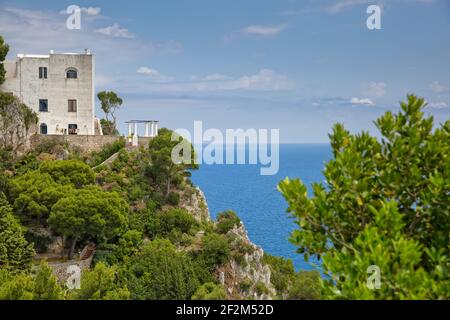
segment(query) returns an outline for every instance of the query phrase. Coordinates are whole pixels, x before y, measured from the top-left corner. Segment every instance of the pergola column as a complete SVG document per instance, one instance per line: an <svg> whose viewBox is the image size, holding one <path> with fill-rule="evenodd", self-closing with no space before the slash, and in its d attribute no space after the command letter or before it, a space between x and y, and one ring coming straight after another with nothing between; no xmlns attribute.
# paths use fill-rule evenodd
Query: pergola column
<svg viewBox="0 0 450 320"><path fill-rule="evenodd" d="M128 136L130 137L132 134L132 124L130 123L128 123Z"/></svg>
<svg viewBox="0 0 450 320"><path fill-rule="evenodd" d="M150 121L152 122L149 122L150 128L151 129L150 132L150 137L154 137L154 121Z"/></svg>
<svg viewBox="0 0 450 320"><path fill-rule="evenodd" d="M145 125L145 137L149 137L149 122L146 122Z"/></svg>
<svg viewBox="0 0 450 320"><path fill-rule="evenodd" d="M158 121L155 121L155 129L154 136L158 136L158 132L159 128L158 129L159 123Z"/></svg>

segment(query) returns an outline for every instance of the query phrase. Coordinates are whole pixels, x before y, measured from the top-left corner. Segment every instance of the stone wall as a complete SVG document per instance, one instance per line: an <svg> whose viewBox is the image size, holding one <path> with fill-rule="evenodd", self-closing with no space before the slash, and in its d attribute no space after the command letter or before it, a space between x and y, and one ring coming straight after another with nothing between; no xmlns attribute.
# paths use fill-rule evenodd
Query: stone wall
<svg viewBox="0 0 450 320"><path fill-rule="evenodd" d="M31 148L33 149L37 146L42 143L50 140L57 141L63 143L67 143L72 146L78 147L86 152L97 151L101 150L105 145L112 143L120 139L120 136L96 135L44 135L36 134L31 137ZM139 146L147 146L152 137L139 137Z"/></svg>

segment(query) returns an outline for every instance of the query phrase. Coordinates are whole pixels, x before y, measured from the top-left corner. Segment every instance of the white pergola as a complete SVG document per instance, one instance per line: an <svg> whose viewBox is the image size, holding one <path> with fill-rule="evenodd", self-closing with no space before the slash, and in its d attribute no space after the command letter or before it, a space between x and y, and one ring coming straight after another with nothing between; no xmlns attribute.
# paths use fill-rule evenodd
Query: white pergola
<svg viewBox="0 0 450 320"><path fill-rule="evenodd" d="M145 132L144 137L155 137L158 135L159 125L159 121L151 120L131 120L126 122L128 125L128 137L132 139L132 141L133 145L137 146L138 144L138 125L140 124L144 124L145 126Z"/></svg>

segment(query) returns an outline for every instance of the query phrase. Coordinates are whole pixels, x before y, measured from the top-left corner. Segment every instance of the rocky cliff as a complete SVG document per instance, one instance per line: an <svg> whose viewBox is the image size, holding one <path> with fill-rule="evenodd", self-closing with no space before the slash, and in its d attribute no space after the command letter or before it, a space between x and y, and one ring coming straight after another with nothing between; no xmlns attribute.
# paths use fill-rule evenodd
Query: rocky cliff
<svg viewBox="0 0 450 320"><path fill-rule="evenodd" d="M227 294L230 299L259 299L263 300L276 298L276 291L271 281L271 268L263 262L264 252L262 248L254 244L249 238L243 222L233 227L225 236L233 239L232 243L233 253L228 261L216 270L216 275L220 283L225 287ZM202 221L211 221L210 214L205 196L199 187L195 187L195 192L189 197L185 201L182 205L185 209L192 213L197 220Z"/></svg>

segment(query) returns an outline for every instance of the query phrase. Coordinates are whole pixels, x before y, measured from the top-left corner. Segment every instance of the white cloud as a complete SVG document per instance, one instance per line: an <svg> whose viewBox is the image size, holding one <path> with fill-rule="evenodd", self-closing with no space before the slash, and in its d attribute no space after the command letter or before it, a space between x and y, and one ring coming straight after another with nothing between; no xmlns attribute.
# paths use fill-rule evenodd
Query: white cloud
<svg viewBox="0 0 450 320"><path fill-rule="evenodd" d="M439 81L433 81L429 86L431 90L435 93L439 93L437 94L443 93L449 90L447 88L441 84L440 83Z"/></svg>
<svg viewBox="0 0 450 320"><path fill-rule="evenodd" d="M367 86L366 84L365 94L369 96L376 97L381 97L385 95L386 93L386 87L387 87L386 83L382 82L370 82Z"/></svg>
<svg viewBox="0 0 450 320"><path fill-rule="evenodd" d="M117 64L121 65L120 69L126 68L127 63L141 59L146 59L153 54L174 54L182 51L183 47L180 43L171 40L160 42L145 41L138 38L129 39L107 36L94 31L95 20L91 19L82 19L81 30L69 30L66 26L67 16L55 11L32 10L13 7L0 6L0 27L1 33L5 40L10 45L10 49L7 59L15 59L16 53L46 54L53 49L56 53L73 52L84 52L84 48L89 48L96 57L97 70L118 70Z"/></svg>
<svg viewBox="0 0 450 320"><path fill-rule="evenodd" d="M138 70L141 77L136 78L137 74L123 75L119 77L112 77L114 82L111 89L117 89L113 86L120 88L121 92L132 93L158 94L171 96L175 96L179 94L186 95L209 95L220 94L226 92L240 92L240 93L284 91L292 89L293 85L292 81L285 76L268 69L263 69L256 73L251 75L244 75L237 77L231 77L223 75L211 77L207 76L203 78L199 77L192 77L188 80L181 80L168 77L153 69L141 66ZM142 78L146 73L156 75ZM211 80L204 80L207 78ZM216 80L211 79L216 78Z"/></svg>
<svg viewBox="0 0 450 320"><path fill-rule="evenodd" d="M367 4L372 1L369 0L341 0L332 5L327 8L329 12L336 13L338 13L348 8L352 7L356 5Z"/></svg>
<svg viewBox="0 0 450 320"><path fill-rule="evenodd" d="M439 109L444 109L449 107L449 105L445 102L434 102L432 103L428 103L428 105L430 108Z"/></svg>
<svg viewBox="0 0 450 320"><path fill-rule="evenodd" d="M156 82L165 82L173 80L173 78L162 75L158 70L151 68L143 66L136 70L136 73L142 75L146 76L149 79Z"/></svg>
<svg viewBox="0 0 450 320"><path fill-rule="evenodd" d="M286 25L270 26L253 25L246 27L241 30L242 33L250 35L267 36L272 36L276 35L282 31L286 29Z"/></svg>
<svg viewBox="0 0 450 320"><path fill-rule="evenodd" d="M84 7L80 9L82 10L81 11L91 16L96 16L100 14L101 10L101 8L97 7Z"/></svg>
<svg viewBox="0 0 450 320"><path fill-rule="evenodd" d="M148 76L159 76L162 74L156 70L151 68L145 67L141 67L136 71L139 75L140 74Z"/></svg>
<svg viewBox="0 0 450 320"><path fill-rule="evenodd" d="M221 74L216 73L214 74L208 75L201 79L204 81L221 81L225 80L230 79L230 78L226 76Z"/></svg>
<svg viewBox="0 0 450 320"><path fill-rule="evenodd" d="M391 4L395 0L380 0L376 1L370 0L339 0L326 8L328 12L334 13L338 13L355 6L360 5L365 5L376 4L383 8L386 4ZM417 3L430 4L434 2L434 0L397 0L394 2L403 3Z"/></svg>
<svg viewBox="0 0 450 320"><path fill-rule="evenodd" d="M100 33L109 36L120 38L132 39L135 38L135 35L129 32L129 30L125 28L121 28L118 23L114 23L113 25L107 27L94 30L94 32Z"/></svg>
<svg viewBox="0 0 450 320"><path fill-rule="evenodd" d="M353 97L350 101L351 104L356 105L374 106L375 106L375 104L371 99L367 98L361 98Z"/></svg>

